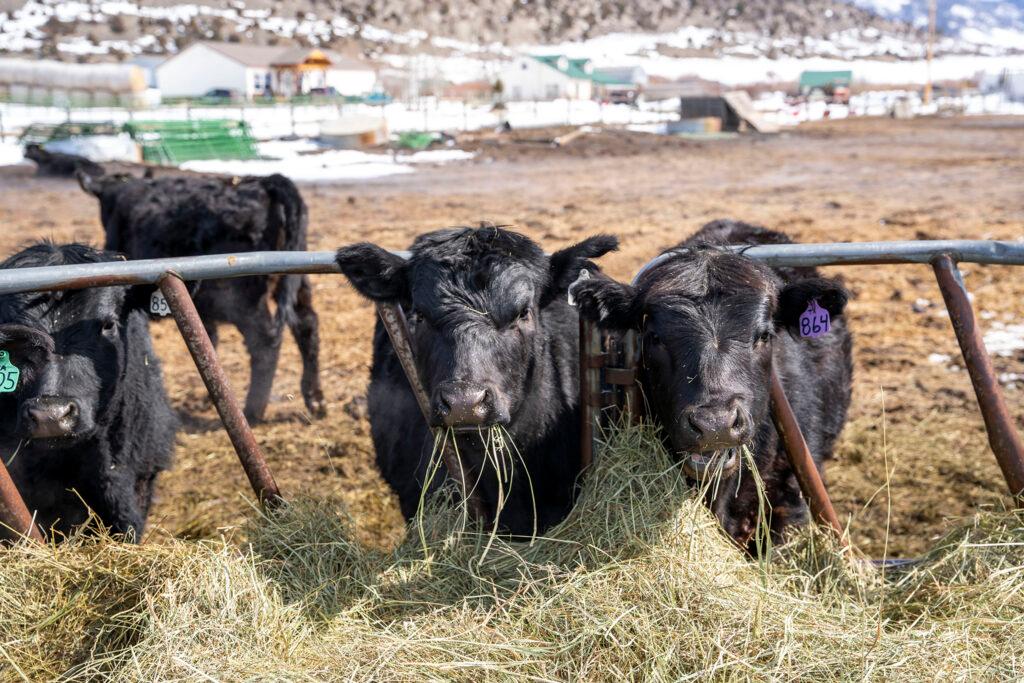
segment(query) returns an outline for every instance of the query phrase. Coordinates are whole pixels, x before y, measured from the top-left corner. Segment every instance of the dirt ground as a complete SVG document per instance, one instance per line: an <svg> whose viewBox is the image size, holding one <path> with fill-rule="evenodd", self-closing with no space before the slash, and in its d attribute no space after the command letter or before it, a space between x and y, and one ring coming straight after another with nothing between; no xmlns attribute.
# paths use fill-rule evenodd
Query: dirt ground
<svg viewBox="0 0 1024 683"><path fill-rule="evenodd" d="M786 231L801 242L949 238L1023 239L1024 227L1024 120L956 118L909 121L849 120L810 125L776 136L694 142L639 134L597 133L557 150L538 142L474 141L469 146L481 152L474 161L356 185L308 185L301 188L310 207L310 249L330 249L362 239L402 249L421 231L485 220L514 226L551 250L598 231L618 234L624 247L601 263L613 275L626 278L651 257L712 219L729 216ZM827 477L837 510L850 522L855 542L873 556L917 554L956 519L981 507L1005 505L1005 487L986 440L969 381L930 269L924 266L837 267L856 296L848 309L855 342L856 376L851 418ZM358 406L367 384L373 311L340 277L314 277L321 322L323 375L330 416L310 422L298 394L300 363L292 340L286 341L268 422L255 428L284 494L329 496L346 502L365 540L387 546L402 530L396 503L374 469L367 423ZM151 523L179 536L206 537L231 532L250 510L248 486L173 323L165 321L152 326L173 402L183 421L174 469L161 478ZM0 254L36 238L100 242L102 236L96 203L70 180L34 178L29 167L0 168ZM997 322L1024 322L1024 271L964 265L965 278L985 330ZM224 329L219 350L239 394L247 384L247 359L237 333ZM1019 427L1024 427L1024 389L1008 386L1005 395ZM1024 372L1024 355L994 358L998 372ZM929 354L950 354L948 363L930 363Z"/></svg>

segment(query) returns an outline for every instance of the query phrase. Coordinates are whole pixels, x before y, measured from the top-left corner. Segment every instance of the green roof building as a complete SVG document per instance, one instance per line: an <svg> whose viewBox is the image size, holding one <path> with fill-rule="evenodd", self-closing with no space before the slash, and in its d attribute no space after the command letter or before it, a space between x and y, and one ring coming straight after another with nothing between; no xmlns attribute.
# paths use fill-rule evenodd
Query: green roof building
<svg viewBox="0 0 1024 683"><path fill-rule="evenodd" d="M801 73L799 84L800 93L806 94L816 89L819 89L828 93L832 92L838 87L851 87L853 73L849 70L842 71L805 71Z"/></svg>

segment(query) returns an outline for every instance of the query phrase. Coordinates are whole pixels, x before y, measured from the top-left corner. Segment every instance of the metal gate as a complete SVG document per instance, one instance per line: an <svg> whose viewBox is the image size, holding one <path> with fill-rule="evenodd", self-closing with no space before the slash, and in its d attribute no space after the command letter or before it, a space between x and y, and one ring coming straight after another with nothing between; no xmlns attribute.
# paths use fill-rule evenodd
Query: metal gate
<svg viewBox="0 0 1024 683"><path fill-rule="evenodd" d="M0 270L0 294L148 284L160 287L256 496L266 506L281 501L281 494L254 435L235 398L184 282L272 274L338 274L334 252L256 252L252 253ZM1024 489L1024 447L1012 423L956 263L1024 265L1024 243L957 240L937 241L778 245L734 248L771 266L806 266L904 264L930 264L943 295L984 419L990 443L1011 494L1020 502ZM636 381L637 341L628 336L618 342L601 336L593 325L581 321L580 368L582 459L585 466L592 460L594 427L612 405L638 414L641 408ZM773 371L771 393L773 417L815 519L842 537L842 529L778 379ZM0 460L0 525L10 532L39 540L43 538L4 466ZM377 308L400 355L412 358L401 308L381 306ZM413 387L422 386L413 363L403 364ZM456 476L460 469L456 461L449 467ZM407 258L409 252L393 252Z"/></svg>

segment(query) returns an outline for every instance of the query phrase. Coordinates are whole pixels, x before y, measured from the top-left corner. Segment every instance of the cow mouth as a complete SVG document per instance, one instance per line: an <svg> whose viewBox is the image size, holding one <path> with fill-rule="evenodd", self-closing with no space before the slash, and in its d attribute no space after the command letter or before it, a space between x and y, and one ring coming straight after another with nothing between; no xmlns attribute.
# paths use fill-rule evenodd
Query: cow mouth
<svg viewBox="0 0 1024 683"><path fill-rule="evenodd" d="M730 476L738 469L740 462L740 447L732 447L732 448L701 452L683 453L682 467L689 478L699 481L703 481L716 477L724 478Z"/></svg>

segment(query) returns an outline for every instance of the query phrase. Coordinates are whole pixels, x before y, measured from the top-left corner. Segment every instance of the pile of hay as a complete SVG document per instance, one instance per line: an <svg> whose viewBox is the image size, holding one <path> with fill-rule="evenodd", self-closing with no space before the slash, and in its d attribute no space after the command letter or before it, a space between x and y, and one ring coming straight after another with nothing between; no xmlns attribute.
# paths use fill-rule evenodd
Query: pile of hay
<svg viewBox="0 0 1024 683"><path fill-rule="evenodd" d="M58 548L20 547L0 551L0 679L137 680L676 680L693 678L798 680L1020 678L1024 673L1024 515L988 513L940 542L921 567L887 575L842 557L821 537L808 532L776 553L771 563L752 563L730 545L646 429L628 428L612 433L571 517L533 545L494 543L482 558L487 537L465 529L458 509L438 503L393 554L361 548L343 511L307 500L253 520L248 545L176 542L133 547L106 540L80 540Z"/></svg>

